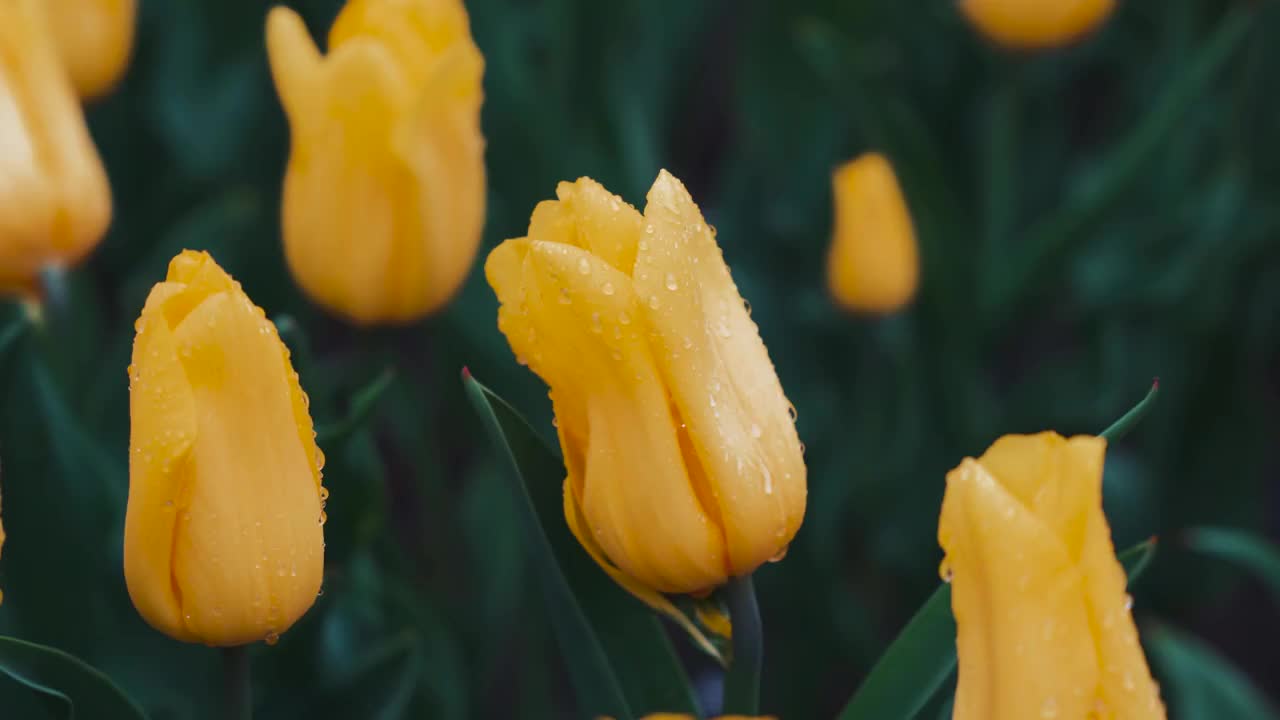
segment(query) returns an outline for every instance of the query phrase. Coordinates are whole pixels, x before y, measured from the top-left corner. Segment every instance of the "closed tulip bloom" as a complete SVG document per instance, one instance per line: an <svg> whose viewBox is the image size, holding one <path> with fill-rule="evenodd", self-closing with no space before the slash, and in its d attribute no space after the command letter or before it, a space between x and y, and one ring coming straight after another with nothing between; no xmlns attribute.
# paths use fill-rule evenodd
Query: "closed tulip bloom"
<svg viewBox="0 0 1280 720"><path fill-rule="evenodd" d="M878 153L867 153L839 168L833 175L834 203L834 233L827 265L829 290L839 304L850 310L875 313L887 313L899 309L912 299L918 285L919 263L915 236L910 215L893 170L887 159Z"/></svg>
<svg viewBox="0 0 1280 720"><path fill-rule="evenodd" d="M714 235L682 183L663 170L649 192L644 216L589 178L558 185L558 200L541 202L533 212L527 236L503 242L487 259L486 274L500 301L499 325L517 356L549 385L567 471L564 499L568 525L585 548L617 582L649 604L683 622L664 594L705 592L783 553L802 522L806 499L806 471L791 411L759 333L730 275Z"/></svg>
<svg viewBox="0 0 1280 720"><path fill-rule="evenodd" d="M1166 716L1146 661L1131 614L1125 572L1116 558L1100 499L1105 439L1083 436L1066 439L1050 431L1036 435L1002 437L979 459L968 458L949 473L937 537L946 554L943 568L951 577L953 610L958 630L959 677L953 716L958 720L1007 720L1031 718L1150 720Z"/></svg>
<svg viewBox="0 0 1280 720"><path fill-rule="evenodd" d="M1045 48L1065 45L1087 34L1105 20L1114 8L1115 0L960 0L960 7L969 21L988 37L997 43L1014 48L1029 49Z"/></svg>
<svg viewBox="0 0 1280 720"><path fill-rule="evenodd" d="M47 21L44 0L8 0L0 4L0 289L29 289L44 266L75 264L94 248L105 232L111 217L111 199L107 177L87 129L81 107L61 62Z"/></svg>
<svg viewBox="0 0 1280 720"><path fill-rule="evenodd" d="M131 55L135 29L137 0L45 0L60 55L76 90L81 98L97 98L113 88L127 68Z"/></svg>
<svg viewBox="0 0 1280 720"><path fill-rule="evenodd" d="M130 482L124 538L124 567L129 593L140 614L153 627L179 640L223 647L276 638L311 607L321 586L324 552L322 507L328 492L321 486L322 454L315 442L307 401L276 328L206 252L184 251L171 261L166 280L153 286L138 321L130 373Z"/></svg>
<svg viewBox="0 0 1280 720"><path fill-rule="evenodd" d="M471 38L467 15L459 0L350 0L329 32L328 56L321 56L298 15L283 6L271 10L267 25L267 43L275 83L291 127L292 143L283 194L283 239L289 268L302 289L320 304L360 324L413 321L443 306L457 291L474 261L484 220L485 198L484 141L479 128L483 59Z"/></svg>

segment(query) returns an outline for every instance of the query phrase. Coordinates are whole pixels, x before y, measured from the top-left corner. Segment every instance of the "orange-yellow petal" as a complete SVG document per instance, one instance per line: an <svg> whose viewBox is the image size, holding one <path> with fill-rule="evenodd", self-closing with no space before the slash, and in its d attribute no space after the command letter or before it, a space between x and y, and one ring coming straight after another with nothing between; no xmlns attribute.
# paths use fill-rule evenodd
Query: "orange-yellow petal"
<svg viewBox="0 0 1280 720"><path fill-rule="evenodd" d="M136 21L137 0L45 0L49 16L61 59L80 97L85 98L97 98L112 89L128 66L131 55Z"/></svg>
<svg viewBox="0 0 1280 720"><path fill-rule="evenodd" d="M725 534L731 575L744 575L785 550L802 522L806 503L806 471L791 411L768 353L732 279L713 234L682 183L663 170L650 191L645 211L646 229L638 245L635 279L638 306L655 337L653 351L669 394L687 428L690 463L704 475Z"/></svg>
<svg viewBox="0 0 1280 720"><path fill-rule="evenodd" d="M1001 44L1015 48L1032 49L1059 46L1072 42L1091 31L1108 17L1114 8L1115 0L961 0L960 7L969 21L988 37Z"/></svg>
<svg viewBox="0 0 1280 720"><path fill-rule="evenodd" d="M107 178L89 133L77 98L59 58L42 0L11 0L0 5L0 286L12 289L30 285L44 265L73 265L90 252L105 233L111 217L111 198Z"/></svg>
<svg viewBox="0 0 1280 720"><path fill-rule="evenodd" d="M827 265L828 283L833 299L850 310L881 313L895 311L908 303L914 295L918 284L919 262L916 239L909 211L892 167L885 157L877 153L867 153L839 168L833 175L834 210L834 231Z"/></svg>
<svg viewBox="0 0 1280 720"><path fill-rule="evenodd" d="M1093 706L1098 674L1083 591L1084 580L1063 546L1046 527L1011 495L978 462L968 459L949 474L938 535L952 573L952 604L957 623L960 672L955 704L955 720L996 720L1048 716L1084 718Z"/></svg>

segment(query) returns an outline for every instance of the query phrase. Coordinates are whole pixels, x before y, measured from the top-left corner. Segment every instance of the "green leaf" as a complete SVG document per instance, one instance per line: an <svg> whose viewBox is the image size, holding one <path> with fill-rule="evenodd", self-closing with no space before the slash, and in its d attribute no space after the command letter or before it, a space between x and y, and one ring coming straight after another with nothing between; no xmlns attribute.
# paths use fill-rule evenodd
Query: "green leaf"
<svg viewBox="0 0 1280 720"><path fill-rule="evenodd" d="M907 720L916 716L947 681L957 664L955 644L956 626L952 615L950 586L945 584L937 589L916 613L881 657L839 716L839 720ZM1158 544L1151 538L1118 554L1118 558L1125 568L1131 583L1146 569Z"/></svg>
<svg viewBox="0 0 1280 720"><path fill-rule="evenodd" d="M65 714L58 716L65 719L124 720L147 718L145 712L103 673L75 657L60 650L10 637L0 635L0 671L34 691L54 698L65 706Z"/></svg>
<svg viewBox="0 0 1280 720"><path fill-rule="evenodd" d="M1156 626L1146 633L1146 647L1162 678L1168 704L1174 717L1194 719L1233 720L1277 720L1280 716L1263 695L1250 682L1246 676L1200 639L1165 626Z"/></svg>
<svg viewBox="0 0 1280 720"><path fill-rule="evenodd" d="M1136 405L1124 415L1100 433L1100 437L1104 438L1110 443L1114 443L1129 433L1132 429L1148 412L1159 392L1159 381L1157 377L1153 382L1151 387L1146 396Z"/></svg>
<svg viewBox="0 0 1280 720"><path fill-rule="evenodd" d="M532 562L538 576L549 614L584 716L610 715L620 720L657 711L699 713L689 683L659 620L644 605L620 588L598 567L569 531L563 515L562 485L566 474L561 462L514 409L464 370L463 381L469 398L491 436L494 446L509 462L514 491L521 498Z"/></svg>
<svg viewBox="0 0 1280 720"><path fill-rule="evenodd" d="M1254 573L1265 583L1276 599L1280 603L1280 549L1266 539L1245 531L1228 528L1202 527L1189 530L1185 536L1188 547L1195 551L1220 558L1239 565Z"/></svg>

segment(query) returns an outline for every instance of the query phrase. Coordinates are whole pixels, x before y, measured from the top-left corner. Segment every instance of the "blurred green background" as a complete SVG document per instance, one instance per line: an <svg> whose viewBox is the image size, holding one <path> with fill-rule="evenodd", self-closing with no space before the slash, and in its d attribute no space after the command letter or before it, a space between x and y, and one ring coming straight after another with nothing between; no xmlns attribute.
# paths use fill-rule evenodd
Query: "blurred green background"
<svg viewBox="0 0 1280 720"><path fill-rule="evenodd" d="M1161 552L1134 589L1136 615L1173 718L1246 718L1222 697L1280 700L1280 607L1276 580L1188 551L1185 529L1215 524L1275 537L1280 529L1280 210L1280 3L1215 0L1125 0L1099 34L1068 49L1032 55L998 51L973 33L950 0L712 0L469 0L474 35L487 60L483 120L490 182L484 248L524 232L531 209L562 181L588 174L636 204L662 166L684 180L712 223L798 414L810 472L809 514L787 558L756 574L768 636L763 708L787 720L832 717L906 619L937 584L936 522L946 471L1008 431L1098 432L1135 403L1158 375L1163 393L1150 416L1108 455L1104 494L1118 548L1157 533ZM464 364L552 436L545 387L515 361L496 327L496 305L477 264L464 290L446 312L411 327L363 332L323 314L298 293L283 264L277 212L289 134L270 80L262 36L267 3L244 0L142 0L135 58L120 88L87 112L112 182L116 212L109 236L51 297L45 334L27 334L3 356L4 407L0 414L5 543L0 570L0 632L66 649L106 671L160 719L216 717L220 684L218 652L169 640L139 620L123 587L121 544L129 430L126 368L142 299L180 248L207 249L282 326L321 428L341 422L355 395L392 367L394 383L358 431L327 443L327 580L315 608L275 646L254 648L259 711L266 718L561 718L576 712L521 536L515 499L457 380ZM917 225L923 261L922 290L910 309L888 318L840 314L825 295L823 265L831 226L830 171L869 148L894 161ZM0 680L0 716L53 717L25 688ZM337 0L294 2L320 39L341 5ZM711 698L720 679L713 665L677 637L695 680Z"/></svg>

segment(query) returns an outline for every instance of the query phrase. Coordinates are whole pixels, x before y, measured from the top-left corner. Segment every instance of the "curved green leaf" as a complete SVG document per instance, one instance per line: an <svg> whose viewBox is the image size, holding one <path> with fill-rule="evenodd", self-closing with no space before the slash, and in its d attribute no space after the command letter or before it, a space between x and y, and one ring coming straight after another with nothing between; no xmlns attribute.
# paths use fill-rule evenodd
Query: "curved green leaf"
<svg viewBox="0 0 1280 720"><path fill-rule="evenodd" d="M657 711L699 713L688 680L656 615L614 583L578 544L564 521L562 487L565 474L562 463L515 410L464 370L463 380L467 395L489 432L495 448L509 461L514 492L522 498L530 549L555 633L566 662L583 716L594 718L603 713L621 720Z"/></svg>
<svg viewBox="0 0 1280 720"><path fill-rule="evenodd" d="M1280 720L1280 716L1261 692L1252 685L1246 676L1200 639L1165 626L1157 626L1145 635L1148 651L1162 678L1168 704L1174 717L1189 718L1213 718L1217 720Z"/></svg>
<svg viewBox="0 0 1280 720"><path fill-rule="evenodd" d="M65 705L65 714L59 716L68 720L81 719L106 720L144 720L147 714L103 673L74 656L57 649L5 636L0 636L0 671L34 691L52 697Z"/></svg>
<svg viewBox="0 0 1280 720"><path fill-rule="evenodd" d="M1186 535L1186 544L1194 551L1221 558L1248 569L1267 585L1277 602L1280 602L1280 548L1263 538L1248 532L1229 528L1202 527L1189 530Z"/></svg>
<svg viewBox="0 0 1280 720"><path fill-rule="evenodd" d="M1129 433L1136 424L1147 414L1159 392L1159 381L1157 377L1153 382L1151 387L1146 396L1136 405L1124 415L1100 433L1100 437L1104 438L1110 443L1114 443Z"/></svg>
<svg viewBox="0 0 1280 720"><path fill-rule="evenodd" d="M908 720L916 716L947 681L957 664L955 644L956 626L952 615L950 586L945 584L937 589L911 619L884 653L839 716L839 720ZM1131 583L1146 569L1157 547L1156 538L1151 538L1121 552L1117 557L1125 568Z"/></svg>

